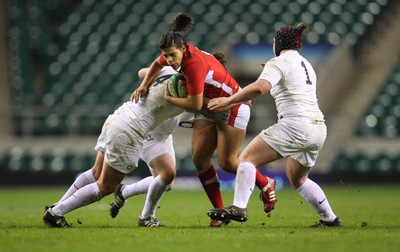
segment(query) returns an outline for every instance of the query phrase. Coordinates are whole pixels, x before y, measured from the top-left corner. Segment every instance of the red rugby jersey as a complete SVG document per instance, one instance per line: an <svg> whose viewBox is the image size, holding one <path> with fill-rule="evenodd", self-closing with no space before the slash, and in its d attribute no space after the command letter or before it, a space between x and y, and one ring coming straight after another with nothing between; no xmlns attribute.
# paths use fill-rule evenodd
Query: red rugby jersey
<svg viewBox="0 0 400 252"><path fill-rule="evenodd" d="M180 71L185 76L189 95L193 96L203 92L204 95L209 98L224 97L230 96L238 91L240 88L239 84L232 77L221 63L212 55L199 49L189 42L188 47L184 54ZM158 57L162 65L168 66L162 54Z"/></svg>

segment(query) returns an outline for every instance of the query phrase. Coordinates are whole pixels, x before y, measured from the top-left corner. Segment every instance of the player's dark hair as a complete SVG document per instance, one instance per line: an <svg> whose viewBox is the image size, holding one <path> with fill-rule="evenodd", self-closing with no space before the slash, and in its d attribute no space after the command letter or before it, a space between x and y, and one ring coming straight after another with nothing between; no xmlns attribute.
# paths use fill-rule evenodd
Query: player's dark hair
<svg viewBox="0 0 400 252"><path fill-rule="evenodd" d="M168 32L161 35L159 42L159 48L162 49L166 49L176 45L177 49L187 45L187 40L183 35L183 33L190 31L194 24L194 21L192 17L184 13L180 12L179 11L174 17L171 23L171 31Z"/></svg>
<svg viewBox="0 0 400 252"><path fill-rule="evenodd" d="M305 33L312 29L310 27L308 24L304 23L299 23L297 26L287 25L280 28L276 31L275 36L275 50L276 56L279 56L282 50L291 49L300 50L301 46L302 39Z"/></svg>
<svg viewBox="0 0 400 252"><path fill-rule="evenodd" d="M227 61L225 60L225 56L224 54L220 52L217 52L213 54L214 57L225 67L226 67Z"/></svg>

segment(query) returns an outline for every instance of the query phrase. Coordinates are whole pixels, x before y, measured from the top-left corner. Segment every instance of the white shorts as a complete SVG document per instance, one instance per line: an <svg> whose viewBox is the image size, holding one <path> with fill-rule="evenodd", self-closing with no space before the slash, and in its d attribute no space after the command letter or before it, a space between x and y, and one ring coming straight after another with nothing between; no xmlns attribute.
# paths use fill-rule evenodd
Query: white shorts
<svg viewBox="0 0 400 252"><path fill-rule="evenodd" d="M140 150L142 149L143 143L142 137L135 133L135 131L130 128L128 124L123 118L121 114L115 113L108 117L103 125L101 134L98 138L95 148L96 151L101 151L105 153L105 161L113 168L125 174L128 174L137 168L140 155Z"/></svg>
<svg viewBox="0 0 400 252"><path fill-rule="evenodd" d="M161 155L166 153L170 154L171 157L174 163L175 164L176 164L175 157L175 153L173 145L173 140L172 135L169 135L165 140L165 137L153 132L150 136L150 138L145 141L140 156L141 159L146 162L150 170L154 169L149 165L149 164L153 159Z"/></svg>
<svg viewBox="0 0 400 252"><path fill-rule="evenodd" d="M230 110L225 112L214 113L210 113L206 116L202 114L198 113L195 114L195 120L206 120L211 121L215 123L220 122L227 124L236 128L242 129L246 129L249 121L251 112L250 113L250 108L248 105L244 104L240 104L240 105L234 107Z"/></svg>
<svg viewBox="0 0 400 252"><path fill-rule="evenodd" d="M319 121L311 121L311 119L298 117L293 117L289 118L282 118L277 123L266 129L261 131L259 135L263 140L281 155L284 157L289 157L289 156L298 161L303 165L307 167L312 167L315 163L320 150L322 147L326 138L327 130L326 126L323 120Z"/></svg>

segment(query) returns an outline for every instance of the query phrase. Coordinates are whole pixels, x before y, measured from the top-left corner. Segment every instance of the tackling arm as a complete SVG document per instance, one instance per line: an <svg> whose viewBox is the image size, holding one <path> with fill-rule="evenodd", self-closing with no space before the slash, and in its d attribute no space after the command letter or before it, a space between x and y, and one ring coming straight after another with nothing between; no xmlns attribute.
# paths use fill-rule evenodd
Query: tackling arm
<svg viewBox="0 0 400 252"><path fill-rule="evenodd" d="M244 102L251 100L269 91L272 87L269 81L262 79L257 79L256 81L248 85L233 95L229 97L223 97L212 99L208 104L208 108L213 111L222 111L227 110L233 106L238 104Z"/></svg>
<svg viewBox="0 0 400 252"><path fill-rule="evenodd" d="M139 87L132 93L131 97L131 101L133 101L136 103L138 102L139 98L146 95L148 91L148 88L158 75L163 67L160 62L158 57L157 59L153 61L149 68L146 69L144 77ZM144 75L139 71L138 75L141 77Z"/></svg>

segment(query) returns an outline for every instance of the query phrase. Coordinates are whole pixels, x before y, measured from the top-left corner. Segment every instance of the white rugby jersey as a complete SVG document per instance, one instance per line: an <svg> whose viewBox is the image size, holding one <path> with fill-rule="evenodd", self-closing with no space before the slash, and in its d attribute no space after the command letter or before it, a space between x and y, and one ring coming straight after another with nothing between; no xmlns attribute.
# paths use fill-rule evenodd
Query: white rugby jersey
<svg viewBox="0 0 400 252"><path fill-rule="evenodd" d="M282 118L296 116L308 117L314 120L322 120L325 118L319 108L316 93L316 82L317 80L315 72L311 64L295 50L289 50L277 57L273 58L267 62L259 78L269 81L272 86L270 92L275 101L278 114L278 118Z"/></svg>
<svg viewBox="0 0 400 252"><path fill-rule="evenodd" d="M184 112L183 113L165 120L158 126L152 131L152 135L156 134L160 136L164 136L159 140L161 140L165 139L177 129L182 122L187 123L193 123L194 119L194 113Z"/></svg>
<svg viewBox="0 0 400 252"><path fill-rule="evenodd" d="M132 102L130 101L123 104L115 113L119 113L131 127L145 138L148 134L151 131L166 119L173 117L183 112L184 109L166 102L164 98L165 86L164 81L168 79L177 72L170 67L164 67L157 78L152 84L149 89L148 95L146 97L140 98L138 103Z"/></svg>

